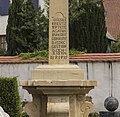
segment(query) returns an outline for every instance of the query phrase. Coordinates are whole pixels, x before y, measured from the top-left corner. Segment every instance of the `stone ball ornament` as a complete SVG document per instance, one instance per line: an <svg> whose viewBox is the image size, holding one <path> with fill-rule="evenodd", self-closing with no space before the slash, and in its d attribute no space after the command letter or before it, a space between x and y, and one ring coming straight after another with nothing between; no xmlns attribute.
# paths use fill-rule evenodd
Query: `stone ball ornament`
<svg viewBox="0 0 120 117"><path fill-rule="evenodd" d="M105 108L109 111L114 111L118 108L119 104L118 100L114 97L109 97L105 99L104 104Z"/></svg>
<svg viewBox="0 0 120 117"><path fill-rule="evenodd" d="M0 105L0 117L10 117L3 109Z"/></svg>

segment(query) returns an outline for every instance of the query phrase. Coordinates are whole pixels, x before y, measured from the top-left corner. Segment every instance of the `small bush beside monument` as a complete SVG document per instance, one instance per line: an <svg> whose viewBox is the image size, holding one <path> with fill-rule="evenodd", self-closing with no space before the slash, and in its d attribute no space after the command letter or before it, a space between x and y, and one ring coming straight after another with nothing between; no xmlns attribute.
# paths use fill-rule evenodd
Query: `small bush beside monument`
<svg viewBox="0 0 120 117"><path fill-rule="evenodd" d="M4 110L4 111L10 115L10 117L21 117L21 110L20 103L20 99L18 91L18 86L16 78L6 78L0 77L0 105Z"/></svg>

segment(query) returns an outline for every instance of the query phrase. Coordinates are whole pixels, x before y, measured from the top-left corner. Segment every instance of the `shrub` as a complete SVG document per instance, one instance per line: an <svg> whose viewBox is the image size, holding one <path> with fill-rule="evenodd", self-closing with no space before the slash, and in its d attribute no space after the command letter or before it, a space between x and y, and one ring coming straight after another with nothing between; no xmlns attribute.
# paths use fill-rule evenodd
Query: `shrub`
<svg viewBox="0 0 120 117"><path fill-rule="evenodd" d="M25 112L23 112L21 117L29 117L29 115Z"/></svg>
<svg viewBox="0 0 120 117"><path fill-rule="evenodd" d="M99 117L99 114L96 112L92 112L94 113L90 113L89 116L90 117Z"/></svg>
<svg viewBox="0 0 120 117"><path fill-rule="evenodd" d="M6 54L6 50L4 48L0 48L0 57L2 54L2 56Z"/></svg>
<svg viewBox="0 0 120 117"><path fill-rule="evenodd" d="M18 91L18 86L17 81L15 77L13 78L5 78L1 77L0 80L0 105L4 110L4 111L10 115L10 117L21 117L21 113L20 108L21 110L20 105L20 99Z"/></svg>
<svg viewBox="0 0 120 117"><path fill-rule="evenodd" d="M28 59L41 60L41 59L44 60L48 59L48 51L46 50L42 50L40 51L36 51L29 53L31 52L27 53L21 53L17 56L20 57L22 59ZM87 52L82 52L75 49L71 49L69 52L70 57L71 56L75 56L79 54L83 54Z"/></svg>
<svg viewBox="0 0 120 117"><path fill-rule="evenodd" d="M88 117L99 117L99 113L95 112L91 112ZM93 105L92 98L91 96L86 96L85 99L85 101L91 102Z"/></svg>
<svg viewBox="0 0 120 117"><path fill-rule="evenodd" d="M82 52L75 49L71 49L70 48L69 53L70 56L74 56L80 54L84 54L86 52Z"/></svg>
<svg viewBox="0 0 120 117"><path fill-rule="evenodd" d="M112 44L111 52L112 51L113 52L117 52L115 53L120 52L120 41L116 41L118 42Z"/></svg>
<svg viewBox="0 0 120 117"><path fill-rule="evenodd" d="M22 53L18 56L22 59L36 59L34 60L41 59L47 59L48 57L48 51L47 50L43 50L41 51L36 51L29 53Z"/></svg>

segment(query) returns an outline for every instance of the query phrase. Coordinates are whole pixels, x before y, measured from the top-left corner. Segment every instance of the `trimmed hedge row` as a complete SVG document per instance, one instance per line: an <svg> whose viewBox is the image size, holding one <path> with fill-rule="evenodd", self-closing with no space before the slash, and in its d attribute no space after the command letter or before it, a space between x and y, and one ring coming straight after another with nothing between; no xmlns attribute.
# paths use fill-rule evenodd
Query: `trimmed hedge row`
<svg viewBox="0 0 120 117"><path fill-rule="evenodd" d="M0 105L4 110L6 112L11 116L9 117L21 117L21 110L20 103L20 99L18 91L18 85L17 80L14 76L14 78L6 78L0 77Z"/></svg>

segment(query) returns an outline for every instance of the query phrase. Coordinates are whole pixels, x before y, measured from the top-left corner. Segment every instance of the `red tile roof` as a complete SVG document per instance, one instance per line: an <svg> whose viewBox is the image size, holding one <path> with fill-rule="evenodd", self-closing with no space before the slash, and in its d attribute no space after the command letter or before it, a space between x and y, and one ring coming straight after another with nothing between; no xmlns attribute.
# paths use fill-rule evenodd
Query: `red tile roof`
<svg viewBox="0 0 120 117"><path fill-rule="evenodd" d="M119 35L120 37L120 0L104 0L104 5L106 13L106 23L108 32L114 37L117 37Z"/></svg>
<svg viewBox="0 0 120 117"><path fill-rule="evenodd" d="M83 60L83 62L86 61L94 61L98 62L105 61L120 61L120 53L106 53L100 54L102 53L98 53L94 54L83 54L72 57L70 57L70 61L78 62L82 62Z"/></svg>
<svg viewBox="0 0 120 117"><path fill-rule="evenodd" d="M70 62L85 62L89 61L87 62L93 62L91 61L95 62L108 61L120 61L120 53L109 53L101 54L98 53L94 54L81 54L74 56L70 57ZM19 63L17 64L21 63L46 63L49 61L45 60L33 60L31 59L27 60L23 60L15 56L0 56L0 64L11 63L9 64L14 63L14 64Z"/></svg>
<svg viewBox="0 0 120 117"><path fill-rule="evenodd" d="M34 60L30 59L26 60L20 59L19 57L15 56L0 56L0 63L38 63L36 62L41 63L45 62L44 63L48 61L46 60Z"/></svg>

